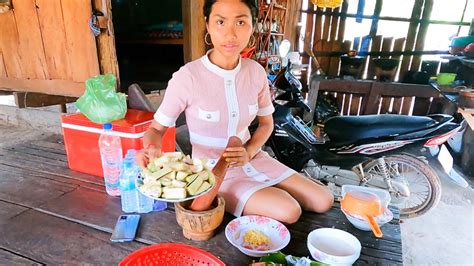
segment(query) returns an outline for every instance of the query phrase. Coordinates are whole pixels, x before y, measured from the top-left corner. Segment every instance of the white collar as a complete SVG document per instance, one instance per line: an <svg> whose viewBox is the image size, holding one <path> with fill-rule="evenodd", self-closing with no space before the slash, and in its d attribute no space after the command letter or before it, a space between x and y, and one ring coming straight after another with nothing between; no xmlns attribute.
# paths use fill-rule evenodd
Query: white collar
<svg viewBox="0 0 474 266"><path fill-rule="evenodd" d="M239 61L237 65L234 69L230 70L227 70L220 67L212 63L209 59L208 54L213 50L211 49L205 55L201 57L201 60L205 67L210 71L224 78L233 79L234 79L237 74L240 70L241 66L241 57L239 57Z"/></svg>

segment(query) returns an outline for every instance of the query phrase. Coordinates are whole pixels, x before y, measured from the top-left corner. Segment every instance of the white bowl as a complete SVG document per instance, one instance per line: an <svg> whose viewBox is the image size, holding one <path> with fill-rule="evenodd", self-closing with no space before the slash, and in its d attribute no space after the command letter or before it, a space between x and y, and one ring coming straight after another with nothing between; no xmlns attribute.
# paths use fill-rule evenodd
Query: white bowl
<svg viewBox="0 0 474 266"><path fill-rule="evenodd" d="M359 191L362 192L374 194L380 199L381 205L383 208L387 208L389 204L391 201L391 197L389 192L385 190L377 188L351 185L342 185L341 196L343 198L347 192Z"/></svg>
<svg viewBox="0 0 474 266"><path fill-rule="evenodd" d="M361 244L356 237L349 233L338 229L330 228L321 228L312 231L308 236L307 242L307 246L313 259L328 264L347 265L351 265L359 258L361 250Z"/></svg>
<svg viewBox="0 0 474 266"><path fill-rule="evenodd" d="M344 213L346 217L353 226L361 230L367 231L371 231L371 228L369 223L367 219L361 216L353 214L348 213L342 209L341 209L343 213ZM380 227L389 222L393 219L393 214L387 207L384 211L384 213L374 218L379 226Z"/></svg>
<svg viewBox="0 0 474 266"><path fill-rule="evenodd" d="M285 247L289 242L291 237L287 228L281 223L271 218L262 216L242 216L231 221L225 228L225 234L228 241L246 255L254 257L261 257L270 253L279 251ZM262 250L252 249L244 247L245 244L243 238L246 232L252 229L258 230L270 238L269 249L267 250Z"/></svg>

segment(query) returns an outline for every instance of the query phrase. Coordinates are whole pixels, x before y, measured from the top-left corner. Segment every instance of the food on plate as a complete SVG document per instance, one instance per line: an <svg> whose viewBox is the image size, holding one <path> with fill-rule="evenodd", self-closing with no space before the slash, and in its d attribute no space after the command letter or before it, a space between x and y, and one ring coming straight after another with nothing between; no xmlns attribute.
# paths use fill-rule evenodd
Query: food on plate
<svg viewBox="0 0 474 266"><path fill-rule="evenodd" d="M175 199L184 199L188 197L195 196L209 190L215 184L215 179L213 175L205 165L208 160L192 159L191 157L180 152L169 152L149 163L146 169L142 171L142 185L138 185L139 190L143 193L154 198Z"/></svg>
<svg viewBox="0 0 474 266"><path fill-rule="evenodd" d="M258 230L254 229L249 229L245 234L243 238L244 244L243 242L243 247L250 249L263 251L266 250L270 250L270 245L269 245L271 241L269 237L262 232Z"/></svg>

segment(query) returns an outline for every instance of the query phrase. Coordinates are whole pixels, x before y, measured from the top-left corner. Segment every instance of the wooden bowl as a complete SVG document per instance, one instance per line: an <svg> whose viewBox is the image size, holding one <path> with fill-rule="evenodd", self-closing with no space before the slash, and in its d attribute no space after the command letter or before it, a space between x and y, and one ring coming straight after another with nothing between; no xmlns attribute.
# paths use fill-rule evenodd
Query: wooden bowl
<svg viewBox="0 0 474 266"><path fill-rule="evenodd" d="M211 210L201 211L193 211L188 209L188 208L192 201L190 201L175 203L175 211L178 224L182 227L184 236L188 239L198 241L202 241L210 239L214 234L215 229L222 223L225 211L225 202L223 197L217 196L213 203Z"/></svg>

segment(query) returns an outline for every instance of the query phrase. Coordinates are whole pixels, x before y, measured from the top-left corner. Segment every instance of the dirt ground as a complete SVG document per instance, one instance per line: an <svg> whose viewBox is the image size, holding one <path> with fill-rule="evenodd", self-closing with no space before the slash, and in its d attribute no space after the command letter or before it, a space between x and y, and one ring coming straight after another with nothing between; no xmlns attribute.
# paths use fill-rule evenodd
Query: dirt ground
<svg viewBox="0 0 474 266"><path fill-rule="evenodd" d="M472 187L462 188L450 181L446 175L440 173L441 177L443 190L441 200L437 207L430 212L420 217L404 220L401 226L403 249L404 265L439 265L443 264L448 265L471 265L474 261L474 210L473 206L474 198L474 191ZM7 125L5 120L0 119L0 147L10 145L27 140L45 138L52 134L41 130L26 127L22 127Z"/></svg>

